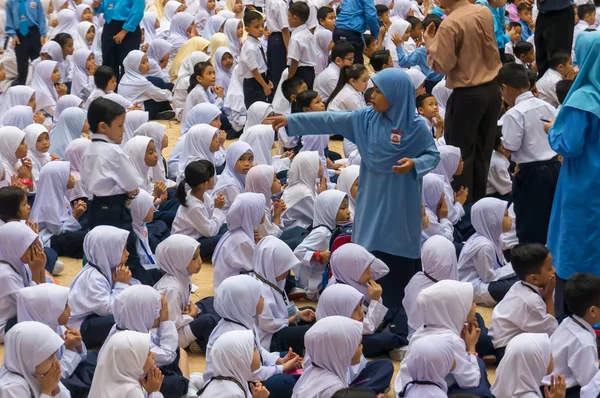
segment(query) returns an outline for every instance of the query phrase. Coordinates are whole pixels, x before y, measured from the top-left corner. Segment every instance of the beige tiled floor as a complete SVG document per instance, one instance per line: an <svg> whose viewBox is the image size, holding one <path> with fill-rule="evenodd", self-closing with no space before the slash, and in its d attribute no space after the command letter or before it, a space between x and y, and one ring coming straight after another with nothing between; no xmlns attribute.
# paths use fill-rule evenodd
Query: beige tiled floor
<svg viewBox="0 0 600 398"><path fill-rule="evenodd" d="M192 278L194 284L200 288L194 293L195 300L214 295L213 284L213 266L209 263L204 263L201 272ZM65 264L65 270L60 276L56 277L59 284L67 287L81 269L81 260L76 260L69 258L62 257L60 258ZM167 158L175 144L180 133L180 124L177 122L163 122L167 127L167 133L169 137L169 147L163 150L163 155ZM204 371L205 365L205 357L201 354L195 354L189 353L190 371L195 372L200 372ZM491 319L491 309L487 308L478 308L485 321L489 326ZM343 153L341 141L331 141L330 148L336 152ZM491 383L495 377L495 369L488 369L488 374ZM0 344L0 360L4 355L4 346ZM399 369L399 362L394 361L395 374ZM391 391L387 396L394 397ZM225 145L228 146L230 142Z"/></svg>

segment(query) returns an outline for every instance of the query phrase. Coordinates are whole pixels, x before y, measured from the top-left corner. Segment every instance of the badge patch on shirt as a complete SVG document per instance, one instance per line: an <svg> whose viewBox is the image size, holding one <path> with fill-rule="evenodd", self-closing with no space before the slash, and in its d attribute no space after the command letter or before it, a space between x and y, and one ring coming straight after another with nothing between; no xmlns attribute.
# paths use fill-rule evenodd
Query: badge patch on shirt
<svg viewBox="0 0 600 398"><path fill-rule="evenodd" d="M34 9L37 7L37 3L35 2L31 2L30 5L31 8Z"/></svg>
<svg viewBox="0 0 600 398"><path fill-rule="evenodd" d="M390 143L395 144L393 145L398 145L401 143L402 137L404 133L402 131L398 130L392 130L390 139Z"/></svg>

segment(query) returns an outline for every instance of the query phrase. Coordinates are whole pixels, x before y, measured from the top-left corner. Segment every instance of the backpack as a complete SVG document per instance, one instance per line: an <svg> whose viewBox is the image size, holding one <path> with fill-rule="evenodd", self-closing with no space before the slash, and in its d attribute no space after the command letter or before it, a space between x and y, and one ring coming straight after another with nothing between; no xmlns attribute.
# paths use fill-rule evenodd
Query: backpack
<svg viewBox="0 0 600 398"><path fill-rule="evenodd" d="M343 224L336 227L332 232L329 246L331 254L341 246L347 243L350 243L351 241L353 229L353 223L352 222ZM327 286L328 282L332 275L330 264L328 263L323 273L322 284L322 290Z"/></svg>

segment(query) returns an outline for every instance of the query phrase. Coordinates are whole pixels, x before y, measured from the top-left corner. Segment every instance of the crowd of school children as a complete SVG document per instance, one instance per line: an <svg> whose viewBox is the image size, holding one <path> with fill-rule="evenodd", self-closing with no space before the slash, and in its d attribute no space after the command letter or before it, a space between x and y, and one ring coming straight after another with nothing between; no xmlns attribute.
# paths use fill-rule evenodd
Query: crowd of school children
<svg viewBox="0 0 600 398"><path fill-rule="evenodd" d="M0 375L0 397L140 397L349 398L394 396L405 397L600 397L600 375L595 326L600 329L600 252L598 248L598 133L600 126L600 36L595 5L585 0L476 0L302 0L0 0L0 342L5 346ZM204 261L213 263L214 296L191 283ZM66 266L58 257L81 259L81 268L67 288L56 280ZM206 357L204 372L190 372L189 354ZM477 306L494 307L488 330ZM169 143L167 126L176 128L178 141ZM494 384L489 383L486 367L496 366ZM329 141L338 139L343 153L332 151ZM395 380L393 361L401 361Z"/></svg>

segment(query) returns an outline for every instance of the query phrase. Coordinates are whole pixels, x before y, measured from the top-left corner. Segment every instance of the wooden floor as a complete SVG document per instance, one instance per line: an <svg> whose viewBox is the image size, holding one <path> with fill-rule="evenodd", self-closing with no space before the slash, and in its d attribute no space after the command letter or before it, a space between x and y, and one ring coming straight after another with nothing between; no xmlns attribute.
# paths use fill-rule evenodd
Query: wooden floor
<svg viewBox="0 0 600 398"><path fill-rule="evenodd" d="M192 276L193 283L199 287L193 295L193 301L199 300L205 297L214 295L213 284L213 265L205 262L199 274ZM65 263L65 269L61 275L56 278L61 286L68 286L81 269L81 260L77 260L64 257L59 258ZM168 159L168 156L173 148L180 134L180 124L177 122L161 122L167 126L167 134L169 138L169 147L163 150L163 156ZM188 353L191 372L203 372L206 364L204 355ZM492 309L480 307L478 311L482 316L488 326L490 325ZM342 145L342 141L331 141L330 145L330 149L339 153L343 153ZM495 376L495 368L488 368L488 377L492 383ZM395 370L395 376L399 369L400 362L393 361ZM4 355L4 346L0 344L0 360ZM392 390L388 393L388 397L393 397L393 389L394 377L392 380ZM229 141L226 144L227 147L233 141Z"/></svg>

